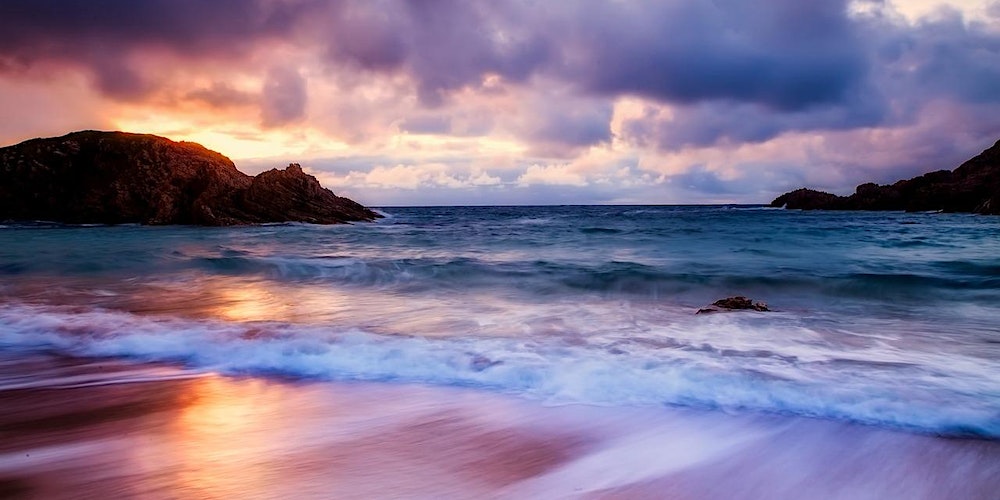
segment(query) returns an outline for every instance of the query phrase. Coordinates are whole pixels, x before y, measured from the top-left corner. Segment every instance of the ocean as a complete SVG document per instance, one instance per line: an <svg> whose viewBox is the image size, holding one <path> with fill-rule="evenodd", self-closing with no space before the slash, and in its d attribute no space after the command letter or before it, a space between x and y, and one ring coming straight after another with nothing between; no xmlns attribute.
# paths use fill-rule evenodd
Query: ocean
<svg viewBox="0 0 1000 500"><path fill-rule="evenodd" d="M378 223L328 226L285 224L225 228L61 225L41 222L0 226L0 381L0 401L38 400L40 391L89 387L138 387L148 383L223 384L245 397L217 396L238 407L280 388L260 434L278 436L282 421L314 415L301 442L365 435L333 424L339 401L352 401L354 420L404 418L411 426L429 412L445 412L462 422L426 433L426 440L448 433L480 441L518 422L553 441L560 430L589 437L564 441L596 443L625 423L648 432L630 436L628 459L604 457L633 471L685 436L712 433L691 448L706 451L746 442L766 443L780 430L783 443L821 439L800 452L821 467L818 451L844 446L856 452L867 444L902 439L897 458L913 459L938 446L963 446L940 460L953 460L965 479L914 478L910 490L873 477L865 490L837 490L801 480L784 490L743 466L732 482L752 489L707 490L710 480L678 483L693 497L795 498L806 492L829 498L914 498L973 497L1000 485L1000 218L964 214L795 211L755 206L521 206L517 207L387 207ZM599 448L566 446L565 456L530 475L445 496L544 496L617 494L653 498L677 467L586 485L595 473L567 475L566 468L600 460ZM121 493L271 496L309 492L402 497L433 496L441 483L409 480L380 491L312 478L305 482L292 479L256 489L245 480L218 490L178 490L169 485ZM31 439L0 451L0 493L7 474L9 491L29 492L40 485L38 462L19 468L13 457L42 445ZM767 303L771 310L695 314L713 301L736 294ZM116 488L135 488L133 465L117 462L99 470L119 478ZM417 445L400 452L398 436L380 458L421 454ZM51 425L43 441L81 444ZM901 466L850 461L846 450L836 458L859 469ZM495 428L481 422L498 412L513 419ZM461 449L462 439L445 448L467 458L481 452ZM53 451L54 463L74 463L65 453ZM8 421L6 437L26 432ZM539 430L548 421L563 421L557 429ZM961 480L983 490L962 491ZM385 472L379 482L405 473Z"/></svg>

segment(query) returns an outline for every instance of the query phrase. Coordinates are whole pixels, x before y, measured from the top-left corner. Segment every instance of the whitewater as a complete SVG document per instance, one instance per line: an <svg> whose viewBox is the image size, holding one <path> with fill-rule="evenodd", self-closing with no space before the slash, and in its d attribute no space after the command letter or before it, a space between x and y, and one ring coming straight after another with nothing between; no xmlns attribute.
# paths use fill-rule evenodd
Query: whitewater
<svg viewBox="0 0 1000 500"><path fill-rule="evenodd" d="M735 413L792 415L859 423L932 435L1000 438L1000 219L954 214L799 212L735 206L689 207L492 207L384 208L386 218L374 224L323 226L300 224L218 228L117 226L83 227L45 223L9 224L0 229L0 345L3 354L38 353L170 363L193 373L464 387L555 405L688 408ZM733 294L765 301L774 312L695 313L700 307ZM10 388L27 382L7 379Z"/></svg>

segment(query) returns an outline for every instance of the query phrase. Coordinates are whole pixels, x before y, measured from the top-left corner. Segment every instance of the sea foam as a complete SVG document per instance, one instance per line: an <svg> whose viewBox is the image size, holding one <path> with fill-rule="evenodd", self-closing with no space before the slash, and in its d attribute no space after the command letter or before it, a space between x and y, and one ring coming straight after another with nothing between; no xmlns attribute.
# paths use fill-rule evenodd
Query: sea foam
<svg viewBox="0 0 1000 500"><path fill-rule="evenodd" d="M954 360L955 372L942 372L945 360L928 360L928 366L909 365L908 380L894 380L900 370L890 359L879 362L878 355L856 361L856 375L836 364L838 360L780 355L766 350L730 349L672 341L629 342L603 337L570 343L556 338L449 337L435 338L372 334L361 329L276 322L231 322L143 316L118 311L18 304L0 305L0 349L179 363L197 371L211 370L227 374L278 375L322 380L399 382L484 388L556 404L633 405L666 405L738 411L760 411L839 419L947 435L973 435L1000 439L1000 378L989 375L990 364L972 359ZM781 371L783 365L794 365L794 370Z"/></svg>

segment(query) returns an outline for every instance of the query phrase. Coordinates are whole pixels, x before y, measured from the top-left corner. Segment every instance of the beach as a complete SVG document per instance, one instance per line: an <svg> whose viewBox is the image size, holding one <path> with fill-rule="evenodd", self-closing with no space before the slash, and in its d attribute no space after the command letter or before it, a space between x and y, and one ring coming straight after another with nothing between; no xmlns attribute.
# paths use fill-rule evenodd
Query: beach
<svg viewBox="0 0 1000 500"><path fill-rule="evenodd" d="M168 366L139 365L112 360L79 360L37 355L28 359L2 360L0 400L0 496L7 498L676 498L946 498L989 499L1000 487L1000 442L935 438L854 425L782 416L735 416L676 409L631 409L567 406L551 407L467 390L378 384L310 382L184 373Z"/></svg>
<svg viewBox="0 0 1000 500"><path fill-rule="evenodd" d="M0 452L0 499L311 499L1000 500L1000 0L639 1L187 0L1 0L0 5Z"/></svg>
<svg viewBox="0 0 1000 500"><path fill-rule="evenodd" d="M992 499L1000 488L1000 347L996 326L996 220L962 215L807 213L748 207L443 207L393 209L382 222L352 226L274 225L225 228L114 226L86 227L36 223L0 229L0 497L20 498L702 498ZM695 314L718 297L739 294L766 301L771 310Z"/></svg>

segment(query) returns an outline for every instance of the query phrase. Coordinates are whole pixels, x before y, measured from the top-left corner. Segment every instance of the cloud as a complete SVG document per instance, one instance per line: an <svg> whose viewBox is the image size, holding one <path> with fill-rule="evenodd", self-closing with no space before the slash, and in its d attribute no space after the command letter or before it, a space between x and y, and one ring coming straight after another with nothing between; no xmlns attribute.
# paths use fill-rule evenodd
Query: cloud
<svg viewBox="0 0 1000 500"><path fill-rule="evenodd" d="M29 88L52 89L53 102L81 101L77 119L49 119L53 135L68 123L141 125L155 123L164 130L201 130L205 136L282 137L281 148L249 148L250 139L219 141L256 151L302 150L301 162L344 152L352 165L326 174L385 196L452 189L517 199L528 194L584 200L675 200L684 189L699 200L750 197L803 181L836 190L866 180L910 176L931 166L942 168L996 140L1000 110L1000 36L996 2L982 5L980 18L946 6L922 18L898 13L891 2L834 0L577 0L564 2L459 0L149 0L137 3L112 0L0 1L0 86L30 97L2 96L13 117L29 117L29 105L43 99ZM46 130L41 118L32 116L31 131Z"/></svg>
<svg viewBox="0 0 1000 500"><path fill-rule="evenodd" d="M367 73L370 77L406 76L422 106L441 107L456 93L471 88L486 94L489 78L498 78L508 85L530 85L539 77L587 95L615 98L631 94L670 105L744 104L772 113L800 113L820 108L870 106L886 76L884 64L918 68L901 76L911 88L956 93L960 99L995 102L998 98L997 31L964 22L960 12L943 10L913 26L892 15L887 4L877 4L864 15L852 16L846 0L793 1L697 0L582 0L558 3L465 1L253 0L117 2L113 0L67 0L59 3L11 0L0 5L0 67L12 68L47 62L84 67L93 74L96 87L109 96L132 100L156 89L164 77L141 60L164 52L179 59L206 60L244 65L265 46L282 45L299 52L319 56L333 73ZM839 112L850 117L865 113ZM596 129L580 132L592 137Z"/></svg>
<svg viewBox="0 0 1000 500"><path fill-rule="evenodd" d="M550 5L527 1L495 2L478 1L244 0L152 0L125 3L114 0L67 0L59 2L9 0L0 5L0 53L6 61L27 64L47 60L88 65L109 83L130 65L127 56L140 52L164 51L191 59L229 60L246 56L262 43L282 43L321 53L330 64L376 73L404 72L412 77L422 102L437 106L450 93L469 86L481 87L486 75L498 75L508 82L522 83L539 75L578 85L581 91L613 96L638 94L661 102L686 103L720 99L761 104L778 110L794 110L818 104L838 102L869 75L870 26L898 32L898 20L885 14L860 21L849 15L848 0L771 0L760 2L741 0L604 1L581 0ZM958 10L910 29L911 39L931 39L941 57L958 56L962 64L976 67L974 54L948 42L963 28L981 44L995 43L995 36L964 23Z"/></svg>
<svg viewBox="0 0 1000 500"><path fill-rule="evenodd" d="M262 122L265 127L272 127L287 124L300 119L305 115L307 100L307 85L305 79L298 70L285 67L275 67L269 71L262 90Z"/></svg>
<svg viewBox="0 0 1000 500"><path fill-rule="evenodd" d="M185 98L191 100L202 102L214 108L227 108L247 105L255 102L258 98L255 94L234 88L233 86L226 82L220 81L214 81L208 87L197 88L186 93Z"/></svg>
<svg viewBox="0 0 1000 500"><path fill-rule="evenodd" d="M424 105L439 106L454 92L469 87L481 87L486 75L500 75L506 82L523 83L538 75L578 85L581 91L610 96L634 94L669 102L696 102L708 99L729 99L789 109L838 100L865 75L866 66L855 28L846 16L844 0L746 2L730 0L712 2L635 0L620 2L585 0L548 5L531 2L391 1L245 0L116 2L112 0L69 0L57 3L13 0L0 6L0 29L5 35L0 50L4 57L28 64L46 59L84 65L94 72L101 89L116 97L149 89L128 57L142 51L164 51L184 57L229 60L245 57L260 43L283 42L313 52L320 50L330 64L379 74L404 73L412 77L417 95Z"/></svg>
<svg viewBox="0 0 1000 500"><path fill-rule="evenodd" d="M527 167L523 174L517 180L518 184L525 186L529 186L538 184L551 185L582 186L586 186L589 182L583 174L574 171L572 165L546 165L534 164Z"/></svg>
<svg viewBox="0 0 1000 500"><path fill-rule="evenodd" d="M613 103L604 100L584 99L544 94L535 98L526 108L514 128L516 132L528 142L534 145L533 151L539 155L563 157L572 156L581 148L608 142L612 139L610 124L613 113Z"/></svg>
<svg viewBox="0 0 1000 500"><path fill-rule="evenodd" d="M409 132L420 134L444 134L452 132L452 117L440 114L426 114L407 117L399 125L400 129Z"/></svg>
<svg viewBox="0 0 1000 500"><path fill-rule="evenodd" d="M643 116L628 119L623 122L622 134L625 139L644 145L652 145L662 150L671 151L691 147L701 147L728 144L757 143L768 141L788 131L829 131L861 128L887 124L889 111L887 103L872 96L859 96L863 101L846 103L842 105L787 112L776 112L758 104L727 103L715 101L666 107L649 105Z"/></svg>
<svg viewBox="0 0 1000 500"><path fill-rule="evenodd" d="M1000 104L1000 32L977 23L968 24L959 11L944 9L938 11L934 18L925 19L910 30L897 30L889 40L880 40L882 44L891 47L904 47L893 64L896 74L907 79L907 83L923 95L948 96L964 102Z"/></svg>
<svg viewBox="0 0 1000 500"><path fill-rule="evenodd" d="M434 107L443 104L449 94L469 86L480 86L486 74L499 74L512 81L523 81L542 65L549 62L549 37L531 22L531 12L518 5L480 1L441 0L434 2L409 1L391 2L346 1L336 3L329 16L323 20L327 45L326 54L332 65L345 64L360 70L381 73L405 72L414 79L417 95L424 105Z"/></svg>
<svg viewBox="0 0 1000 500"><path fill-rule="evenodd" d="M60 1L10 0L0 3L0 57L7 69L26 69L39 64L55 64L86 69L93 75L96 88L108 96L123 99L136 99L156 89L158 85L145 65L138 61L146 56L164 53L188 60L204 59L218 61L240 59L254 50L257 44L264 40L289 37L296 22L317 6L316 2L285 0L214 0L210 2L195 0L147 0L139 2L122 2L114 0L66 0Z"/></svg>
<svg viewBox="0 0 1000 500"><path fill-rule="evenodd" d="M634 94L670 102L695 102L714 98L760 103L780 109L798 109L812 104L837 101L865 76L866 63L854 25L848 21L844 0L750 2L727 0L713 2L636 0L619 2L584 0L554 4L515 2L339 2L325 21L330 27L326 53L332 64L346 64L375 73L404 72L413 77L421 102L435 107L456 90L481 84L485 75L495 74L510 82L524 82L538 75L576 84L582 92L611 96Z"/></svg>
<svg viewBox="0 0 1000 500"><path fill-rule="evenodd" d="M959 11L940 8L933 16L923 18L914 25L903 21L883 4L874 4L884 10L870 11L854 20L853 36L868 66L864 79L845 89L838 100L794 109L775 108L764 101L705 100L694 102L672 102L667 105L650 104L645 114L625 120L622 132L625 138L637 144L653 145L664 151L674 151L685 148L765 142L787 133L804 132L829 132L881 127L902 127L913 124L927 106L946 100L957 106L973 104L1000 112L1000 32L980 23L968 23ZM975 124L955 124L960 128L968 128Z"/></svg>
<svg viewBox="0 0 1000 500"><path fill-rule="evenodd" d="M439 163L428 163L424 164L400 164L389 166L378 165L366 171L351 170L344 174L338 175L327 170L317 170L317 176L335 186L346 186L350 189L373 189L414 190L428 188L443 188L455 189L494 186L501 184L500 178L478 169L458 172L451 166Z"/></svg>
<svg viewBox="0 0 1000 500"><path fill-rule="evenodd" d="M1000 1L994 1L989 3L986 9L987 14L991 17L995 19L1000 19Z"/></svg>
<svg viewBox="0 0 1000 500"><path fill-rule="evenodd" d="M720 0L713 2L680 1L668 2L590 2L583 16L572 17L562 28L571 31L571 52L565 67L565 76L581 83L584 90L611 95L632 94L664 102L689 103L718 99L761 104L775 109L790 110L839 101L854 86L861 82L867 69L858 36L845 14L845 2L837 0L802 2L791 0L774 0L766 2Z"/></svg>

